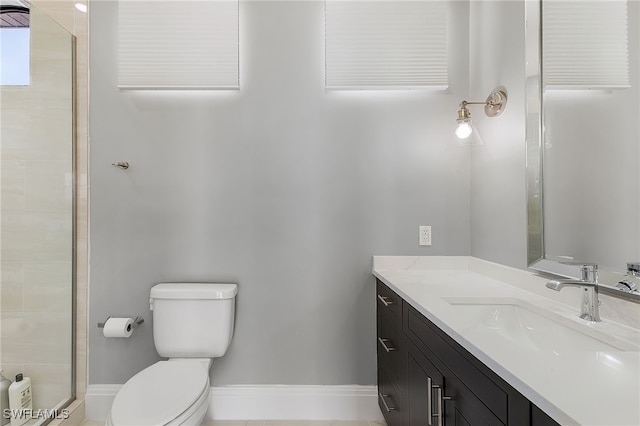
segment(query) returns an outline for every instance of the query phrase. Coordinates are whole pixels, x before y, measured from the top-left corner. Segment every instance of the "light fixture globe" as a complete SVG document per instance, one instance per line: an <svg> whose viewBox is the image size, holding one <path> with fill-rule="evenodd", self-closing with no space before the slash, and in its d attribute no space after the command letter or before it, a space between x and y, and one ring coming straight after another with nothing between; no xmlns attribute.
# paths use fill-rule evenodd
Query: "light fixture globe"
<svg viewBox="0 0 640 426"><path fill-rule="evenodd" d="M455 135L460 139L464 139L468 138L471 134L473 130L471 124L470 112L466 107L467 102L463 101L461 104L461 107L458 113L457 125L455 131Z"/></svg>
<svg viewBox="0 0 640 426"><path fill-rule="evenodd" d="M470 121L463 121L461 122L459 121L455 131L455 135L460 139L465 139L469 137L471 135L472 131L472 127Z"/></svg>

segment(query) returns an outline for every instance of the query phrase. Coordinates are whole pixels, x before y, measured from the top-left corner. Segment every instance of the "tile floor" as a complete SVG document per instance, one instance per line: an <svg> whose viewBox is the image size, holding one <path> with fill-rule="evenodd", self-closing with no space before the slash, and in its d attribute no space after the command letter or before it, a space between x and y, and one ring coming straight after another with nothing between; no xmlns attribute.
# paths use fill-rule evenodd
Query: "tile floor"
<svg viewBox="0 0 640 426"><path fill-rule="evenodd" d="M318 421L302 420L298 421L294 420L235 420L233 421L212 421L206 422L201 426L386 426L385 422L369 421ZM104 426L104 422L85 420L81 426Z"/></svg>

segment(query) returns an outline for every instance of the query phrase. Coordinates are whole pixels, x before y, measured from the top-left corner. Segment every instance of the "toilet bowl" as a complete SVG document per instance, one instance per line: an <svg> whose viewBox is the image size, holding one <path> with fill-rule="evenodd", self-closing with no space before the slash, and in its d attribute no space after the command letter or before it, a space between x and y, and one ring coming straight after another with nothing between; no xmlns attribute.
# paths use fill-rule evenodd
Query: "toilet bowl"
<svg viewBox="0 0 640 426"><path fill-rule="evenodd" d="M170 283L163 283L152 287L150 303L154 321L153 325L154 343L159 355L170 358L165 361L160 361L142 370L125 383L117 393L106 421L106 426L195 426L201 424L208 409L210 384L209 373L214 358L223 356L230 343L233 332L236 288L236 284Z"/></svg>
<svg viewBox="0 0 640 426"><path fill-rule="evenodd" d="M171 360L158 362L140 372L130 379L120 390L116 396L106 424L110 426L138 426L165 425L169 426L185 425L199 425L202 421L208 408L209 398L209 367L200 362L191 360Z"/></svg>

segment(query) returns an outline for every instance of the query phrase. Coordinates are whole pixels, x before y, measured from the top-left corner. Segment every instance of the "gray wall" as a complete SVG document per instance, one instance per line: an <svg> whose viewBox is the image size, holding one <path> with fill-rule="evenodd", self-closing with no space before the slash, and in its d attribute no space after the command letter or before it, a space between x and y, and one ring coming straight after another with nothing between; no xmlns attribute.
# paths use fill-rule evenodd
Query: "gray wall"
<svg viewBox="0 0 640 426"><path fill-rule="evenodd" d="M508 105L501 117L487 118L479 106L472 109L473 118L485 144L481 149L471 149L470 209L471 231L471 255L517 268L526 268L526 245L527 233L525 171L525 150L524 67L525 63L524 42L524 2L472 0L470 4L470 44L469 93L473 100L484 100L495 87L501 85L508 89Z"/></svg>
<svg viewBox="0 0 640 426"><path fill-rule="evenodd" d="M323 85L323 2L241 2L241 91L235 92L129 92L117 90L117 2L94 1L90 15L91 89L91 258L89 336L89 383L121 383L158 359L152 341L148 294L151 285L165 281L233 281L239 284L235 335L228 354L214 363L212 384L375 384L375 348L374 281L370 272L372 255L466 255L470 253L469 152L452 144L454 122L459 102L468 94L468 3L451 1L451 88L444 92L326 92ZM146 321L131 339L104 339L94 324L109 316L143 315ZM417 246L418 225L433 225L433 247ZM109 164L127 160L132 167L124 172Z"/></svg>

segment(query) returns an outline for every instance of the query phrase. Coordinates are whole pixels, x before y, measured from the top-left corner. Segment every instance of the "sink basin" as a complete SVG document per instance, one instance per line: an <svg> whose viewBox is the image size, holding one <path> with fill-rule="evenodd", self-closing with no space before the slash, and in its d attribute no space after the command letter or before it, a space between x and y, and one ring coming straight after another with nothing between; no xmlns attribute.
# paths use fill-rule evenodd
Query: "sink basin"
<svg viewBox="0 0 640 426"><path fill-rule="evenodd" d="M465 334L482 339L486 344L506 342L533 350L542 350L562 352L571 351L636 351L640 349L631 343L612 337L593 328L586 322L582 324L574 320L516 298L451 297L442 299L451 304L453 308L460 311L458 318L467 323L463 327Z"/></svg>

